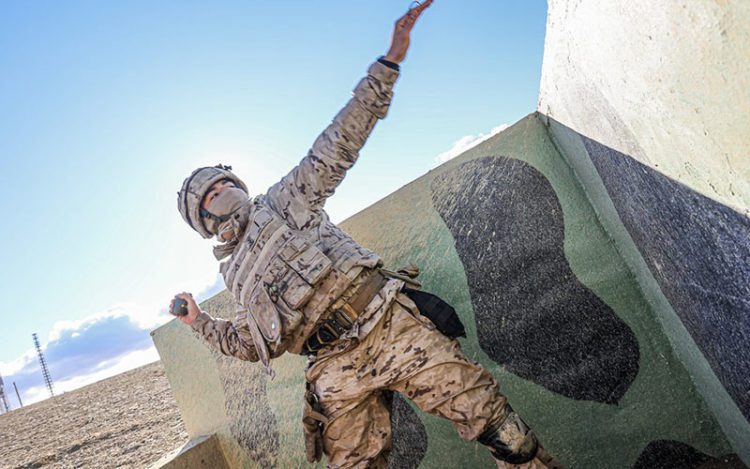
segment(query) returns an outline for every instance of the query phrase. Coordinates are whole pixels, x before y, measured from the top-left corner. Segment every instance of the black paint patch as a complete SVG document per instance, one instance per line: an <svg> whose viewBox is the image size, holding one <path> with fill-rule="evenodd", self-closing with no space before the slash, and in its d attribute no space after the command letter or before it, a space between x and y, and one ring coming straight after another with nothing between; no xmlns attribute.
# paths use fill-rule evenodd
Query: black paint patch
<svg viewBox="0 0 750 469"><path fill-rule="evenodd" d="M586 148L603 181L620 217L664 294L723 384L746 418L750 420L750 295L750 219L735 211L694 191L625 155L592 140L582 137Z"/></svg>
<svg viewBox="0 0 750 469"><path fill-rule="evenodd" d="M746 468L736 455L730 455L719 458L713 458L684 443L671 440L657 440L648 444L639 456L632 469L671 469Z"/></svg>
<svg viewBox="0 0 750 469"><path fill-rule="evenodd" d="M431 185L433 203L453 235L458 253L466 272L477 324L479 344L492 359L514 373L570 398L615 404L625 393L637 374L639 361L638 343L632 331L607 305L580 283L569 267L563 251L564 229L562 209L550 184L540 172L524 162L504 157L491 157L470 161L436 178Z"/></svg>
<svg viewBox="0 0 750 469"><path fill-rule="evenodd" d="M391 424L393 429L392 440L392 447L388 464L389 469L416 469L419 465L427 452L427 433L419 417L409 404L398 394L392 397Z"/></svg>

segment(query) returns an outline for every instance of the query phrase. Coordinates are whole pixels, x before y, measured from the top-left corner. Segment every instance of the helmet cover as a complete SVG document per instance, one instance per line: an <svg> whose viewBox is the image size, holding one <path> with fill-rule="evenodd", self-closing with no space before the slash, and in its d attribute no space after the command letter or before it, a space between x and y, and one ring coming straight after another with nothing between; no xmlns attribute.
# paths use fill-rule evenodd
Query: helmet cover
<svg viewBox="0 0 750 469"><path fill-rule="evenodd" d="M214 167L204 167L196 169L191 175L184 180L181 189L178 193L178 210L188 225L200 234L204 238L209 239L215 235L206 225L201 213L201 203L211 187L217 182L223 180L230 180L239 188L248 194L248 190L244 182L231 172L231 167L220 164Z"/></svg>

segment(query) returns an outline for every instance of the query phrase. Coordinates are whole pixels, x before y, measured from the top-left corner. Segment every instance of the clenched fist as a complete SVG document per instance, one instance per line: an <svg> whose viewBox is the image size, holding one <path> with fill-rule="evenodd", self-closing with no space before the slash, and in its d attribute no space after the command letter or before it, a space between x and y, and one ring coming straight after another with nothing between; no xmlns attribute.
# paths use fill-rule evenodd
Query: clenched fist
<svg viewBox="0 0 750 469"><path fill-rule="evenodd" d="M188 314L184 316L175 315L179 320L190 326L200 313L200 310L198 306L190 293L184 292L176 295L175 298L179 298L185 300L187 303ZM175 306L175 299L171 300L169 309L170 313L175 314L173 313Z"/></svg>

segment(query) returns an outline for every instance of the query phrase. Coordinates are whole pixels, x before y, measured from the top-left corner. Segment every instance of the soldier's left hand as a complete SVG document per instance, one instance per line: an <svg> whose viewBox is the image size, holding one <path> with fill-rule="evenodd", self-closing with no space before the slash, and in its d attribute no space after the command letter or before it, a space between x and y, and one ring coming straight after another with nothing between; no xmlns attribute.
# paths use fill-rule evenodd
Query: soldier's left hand
<svg viewBox="0 0 750 469"><path fill-rule="evenodd" d="M384 59L395 63L401 63L404 59L410 44L410 35L412 28L423 11L430 6L433 0L426 0L421 3L417 2L417 6L409 9L407 13L396 21L392 37L392 42L389 50Z"/></svg>

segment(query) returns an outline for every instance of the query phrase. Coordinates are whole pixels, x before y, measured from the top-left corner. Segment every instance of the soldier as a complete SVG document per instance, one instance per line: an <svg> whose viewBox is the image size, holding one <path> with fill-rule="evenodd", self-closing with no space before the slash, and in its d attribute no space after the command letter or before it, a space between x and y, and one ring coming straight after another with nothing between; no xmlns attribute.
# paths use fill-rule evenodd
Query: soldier
<svg viewBox="0 0 750 469"><path fill-rule="evenodd" d="M214 318L200 310L188 292L176 295L187 302L188 315L179 317L223 354L263 364L270 373L270 360L286 352L309 355L304 422L307 458L312 462L326 454L330 468L386 467L391 435L389 392L400 392L424 411L450 419L462 438L481 442L488 447L500 467L536 468L560 467L506 401L493 377L477 363L464 356L457 341L443 335L404 291L405 284L416 283L408 276L383 271L381 257L361 246L330 221L322 207L354 162L378 119L385 118L392 96L392 90L408 48L411 29L432 0L415 6L396 22L389 52L371 65L366 77L355 87L352 98L317 139L305 159L265 193L250 199L246 184L225 166L199 168L186 178L178 195L178 208L185 221L206 239L216 236L220 243L214 249L226 285L236 300L238 315L234 322Z"/></svg>

